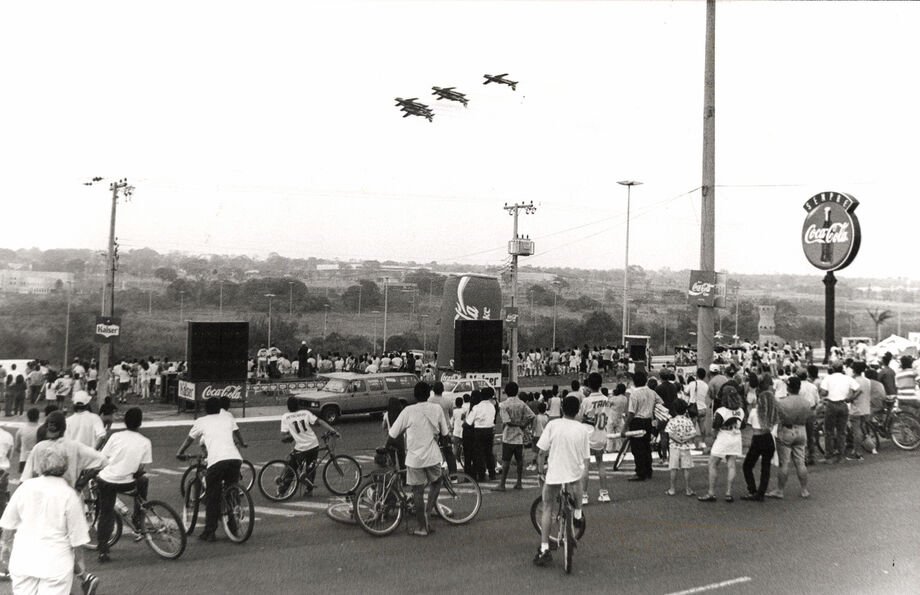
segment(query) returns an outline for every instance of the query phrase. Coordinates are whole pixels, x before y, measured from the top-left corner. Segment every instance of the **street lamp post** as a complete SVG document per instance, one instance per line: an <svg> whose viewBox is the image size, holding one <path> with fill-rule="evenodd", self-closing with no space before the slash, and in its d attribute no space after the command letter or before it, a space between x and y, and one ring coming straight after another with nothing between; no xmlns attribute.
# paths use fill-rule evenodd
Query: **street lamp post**
<svg viewBox="0 0 920 595"><path fill-rule="evenodd" d="M362 287L359 282L358 287L358 291L357 312L357 316L360 317L361 313L362 288Z"/></svg>
<svg viewBox="0 0 920 595"><path fill-rule="evenodd" d="M180 324L184 319L184 294L187 293L183 290L180 290L179 295L180 293Z"/></svg>
<svg viewBox="0 0 920 595"><path fill-rule="evenodd" d="M293 316L293 282L289 281L289 316Z"/></svg>
<svg viewBox="0 0 920 595"><path fill-rule="evenodd" d="M68 366L69 336L71 312L72 281L68 281L65 328L65 339L63 360L62 371Z"/></svg>
<svg viewBox="0 0 920 595"><path fill-rule="evenodd" d="M626 344L625 337L628 333L628 278L629 256L629 236L630 214L631 190L632 186L641 185L642 182L626 180L616 182L627 187L627 205L626 226L625 249L624 276L623 310L622 319L622 346Z"/></svg>
<svg viewBox="0 0 920 595"><path fill-rule="evenodd" d="M423 351L427 351L427 325L429 314L421 314L419 319L424 319L423 324Z"/></svg>
<svg viewBox="0 0 920 595"><path fill-rule="evenodd" d="M559 285L560 285L558 281L554 281L552 284L554 289L553 314L552 337L552 350L555 351L556 347L556 326L557 304L557 297Z"/></svg>
<svg viewBox="0 0 920 595"><path fill-rule="evenodd" d="M385 292L384 290L385 303L383 315L382 347L382 352L386 354L387 332L387 325L388 303L388 277L385 277Z"/></svg>
<svg viewBox="0 0 920 595"><path fill-rule="evenodd" d="M325 304L324 305L324 316L323 335L324 339L327 335L327 327L328 313L330 306L331 305L327 303Z"/></svg>
<svg viewBox="0 0 920 595"><path fill-rule="evenodd" d="M152 290L148 290L148 317L152 317Z"/></svg>
<svg viewBox="0 0 920 595"><path fill-rule="evenodd" d="M373 344L373 348L372 350L374 355L376 355L377 341L377 334L378 314L381 312L377 310L373 310L372 313L374 316L374 325Z"/></svg>
<svg viewBox="0 0 920 595"><path fill-rule="evenodd" d="M272 299L277 295L270 293L264 295L269 298L268 321L268 332L267 343L269 347L272 345L271 335L272 327Z"/></svg>

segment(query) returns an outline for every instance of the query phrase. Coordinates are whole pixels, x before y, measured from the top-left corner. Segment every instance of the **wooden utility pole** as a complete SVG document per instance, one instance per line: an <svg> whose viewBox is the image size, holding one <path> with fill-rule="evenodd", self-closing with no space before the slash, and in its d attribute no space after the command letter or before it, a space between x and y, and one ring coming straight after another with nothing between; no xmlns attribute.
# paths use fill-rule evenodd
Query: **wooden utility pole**
<svg viewBox="0 0 920 595"><path fill-rule="evenodd" d="M705 272L715 272L714 232L715 224L715 0L706 0L706 27L704 83L703 145L701 217L700 269ZM714 345L714 308L700 306L698 310L697 345L697 361L699 367L708 368L713 359Z"/></svg>
<svg viewBox="0 0 920 595"><path fill-rule="evenodd" d="M510 205L505 204L503 208L513 217L513 236L509 244L509 252L512 258L511 267L512 285L511 308L515 307L518 285L518 256L527 256L533 254L533 242L528 239L521 238L518 234L518 216L520 210L524 210L527 215L537 211L532 201L527 204L521 203ZM510 377L510 381L517 382L518 378L517 362L518 344L518 327L520 315L511 330Z"/></svg>

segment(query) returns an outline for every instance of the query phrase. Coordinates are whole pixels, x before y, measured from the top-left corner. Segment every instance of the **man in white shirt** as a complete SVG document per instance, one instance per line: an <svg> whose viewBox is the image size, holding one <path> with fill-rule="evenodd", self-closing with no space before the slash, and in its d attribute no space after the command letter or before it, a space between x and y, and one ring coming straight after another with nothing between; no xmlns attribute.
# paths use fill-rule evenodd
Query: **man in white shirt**
<svg viewBox="0 0 920 595"><path fill-rule="evenodd" d="M832 373L825 377L821 382L819 392L821 396L825 398L825 463L830 464L844 462L847 424L849 412L847 404L856 399L860 390L859 384L851 377L843 374L843 363L834 363L831 368Z"/></svg>
<svg viewBox="0 0 920 595"><path fill-rule="evenodd" d="M712 431L712 411L710 407L712 400L709 394L709 386L705 380L706 376L706 371L702 368L698 368L694 379L689 381L683 391L689 406L694 403L697 407L698 413L695 419L698 425L699 439L702 443L703 453L707 454L711 442L710 438Z"/></svg>
<svg viewBox="0 0 920 595"><path fill-rule="evenodd" d="M189 433L177 452L177 458L184 460L184 452L194 442L202 438L206 449L208 465L206 476L206 512L204 532L199 536L199 540L212 542L216 540L216 531L220 515L220 497L224 486L239 481L242 458L234 441L232 419L220 414L221 410L219 398L214 397L206 399L205 406L206 415L196 420Z"/></svg>
<svg viewBox="0 0 920 595"><path fill-rule="evenodd" d="M125 414L124 420L127 430L114 433L102 449L102 453L110 462L99 474L97 478L98 498L97 502L98 522L97 530L98 560L103 563L110 560L108 544L114 524L114 505L118 493L125 493L135 489L142 498L147 498L149 480L143 475L144 465L152 464L152 446L150 440L138 432L142 422L142 412L140 408L132 407ZM137 500L134 500L134 525L141 528L141 512Z"/></svg>
<svg viewBox="0 0 920 595"><path fill-rule="evenodd" d="M67 418L67 425L65 437L74 440L94 449L99 449L105 439L106 431L101 417L87 409L92 397L85 391L78 391L73 395L74 413Z"/></svg>
<svg viewBox="0 0 920 595"><path fill-rule="evenodd" d="M319 441L313 429L313 425L318 425L338 438L341 434L326 422L307 410L299 410L299 401L296 397L290 396L287 401L288 412L282 415L281 424L282 442L288 443L293 441L294 447L289 458L289 463L297 473L302 465L308 468L317 460L319 449ZM315 467L308 475L310 485L305 487L305 495L310 495L314 487L316 471ZM285 483L295 478L283 478L282 484L277 487L280 494L286 492L290 484Z"/></svg>
<svg viewBox="0 0 920 595"><path fill-rule="evenodd" d="M450 429L439 405L427 402L430 392L429 384L419 381L414 388L416 403L405 408L389 429L389 436L395 439L405 432L406 436L406 465L407 469L406 482L412 489L418 526L412 534L418 536L428 536L432 531L428 523L429 514L436 504L441 485L441 470L442 456L439 441L440 437L450 435ZM424 486L430 484L427 507L424 498Z"/></svg>
<svg viewBox="0 0 920 595"><path fill-rule="evenodd" d="M494 481L496 477L495 460L493 448L494 440L494 429L496 409L491 399L495 392L490 387L480 390L480 399L478 403L471 397L472 406L465 422L473 427L474 458L472 462L474 478L478 481L484 481L487 473L490 481Z"/></svg>
<svg viewBox="0 0 920 595"><path fill-rule="evenodd" d="M553 506L549 504L555 502L563 485L568 484L575 498L574 521L577 528L584 523L581 506L583 489L581 481L587 470L590 456L589 435L585 430L583 424L575 420L580 408L580 402L577 396L568 395L562 402L563 418L550 421L546 426L537 444L539 451L537 462L538 472L541 476L545 476L542 492L543 508L541 522L541 542L540 547L532 562L539 566L547 566L552 560L549 545Z"/></svg>

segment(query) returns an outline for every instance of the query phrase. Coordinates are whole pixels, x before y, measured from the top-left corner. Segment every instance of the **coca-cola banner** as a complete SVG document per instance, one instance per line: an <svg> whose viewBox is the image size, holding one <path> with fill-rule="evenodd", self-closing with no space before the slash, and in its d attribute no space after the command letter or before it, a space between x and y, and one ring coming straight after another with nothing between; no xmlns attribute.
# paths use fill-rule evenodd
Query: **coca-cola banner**
<svg viewBox="0 0 920 595"><path fill-rule="evenodd" d="M247 385L246 382L191 382L180 379L178 389L178 398L189 401L203 401L211 397L221 397L226 396L235 401L245 401Z"/></svg>
<svg viewBox="0 0 920 595"><path fill-rule="evenodd" d="M847 194L830 191L814 195L803 205L807 213L802 232L802 246L807 259L816 268L826 271L834 271L842 269L850 264L858 252L861 240L861 232L858 219L853 212L859 203L855 198Z"/></svg>
<svg viewBox="0 0 920 595"><path fill-rule="evenodd" d="M722 308L725 307L726 287L727 278L726 274L709 271L691 270L690 282L688 290L688 300L691 305Z"/></svg>
<svg viewBox="0 0 920 595"><path fill-rule="evenodd" d="M454 321L458 319L469 320L500 320L502 301L500 284L497 278L483 275L463 274L465 275L451 275L445 282L442 298L438 347L438 367L442 369L453 369L455 329Z"/></svg>

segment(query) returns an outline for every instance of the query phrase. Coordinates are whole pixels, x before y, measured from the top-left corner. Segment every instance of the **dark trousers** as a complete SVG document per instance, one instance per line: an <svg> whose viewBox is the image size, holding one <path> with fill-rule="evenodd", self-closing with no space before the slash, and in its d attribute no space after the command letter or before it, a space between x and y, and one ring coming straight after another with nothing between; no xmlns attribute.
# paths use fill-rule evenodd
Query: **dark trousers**
<svg viewBox="0 0 920 595"><path fill-rule="evenodd" d="M319 446L306 451L292 451L289 457L289 464L295 469L295 473L299 473L302 464L306 470L314 465L318 457ZM306 476L311 485L307 486L308 491L312 491L315 484L316 467L313 467Z"/></svg>
<svg viewBox="0 0 920 595"><path fill-rule="evenodd" d="M496 463L493 449L494 437L494 428L490 427L488 428L474 428L474 436L476 445L474 466L483 478L487 475L493 481L496 477L495 473Z"/></svg>
<svg viewBox="0 0 920 595"><path fill-rule="evenodd" d="M303 378L307 378L307 368L308 364L307 363L306 358L299 360L298 373L298 377Z"/></svg>
<svg viewBox="0 0 920 595"><path fill-rule="evenodd" d="M28 388L28 396L30 404L35 404L40 392L42 387L40 385L36 386L30 385Z"/></svg>
<svg viewBox="0 0 920 595"><path fill-rule="evenodd" d="M139 495L143 498L147 498L149 480L143 475L134 482L117 484L107 482L101 479L96 479L98 495L97 507L98 513L97 540L99 552L108 552L107 543L111 536L114 526L114 519L115 513L114 509L117 493L126 493L136 488ZM137 500L135 500L134 511L134 523L136 528L140 530L140 511Z"/></svg>
<svg viewBox="0 0 920 595"><path fill-rule="evenodd" d="M449 435L444 441L444 445L441 446L441 451L447 466L449 474L455 474L457 471L457 461L453 451L451 440L453 439Z"/></svg>
<svg viewBox="0 0 920 595"><path fill-rule="evenodd" d="M464 424L462 431L462 436L461 440L463 453L463 461L464 471L478 481L482 479L477 473L476 464L476 448L474 434L474 429Z"/></svg>
<svg viewBox="0 0 920 595"><path fill-rule="evenodd" d="M750 447L742 465L742 469L749 494L755 494L762 498L766 494L771 472L771 460L775 451L775 443L771 433L753 435ZM756 485L753 470L759 457L761 460L760 483L759 489Z"/></svg>
<svg viewBox="0 0 920 595"><path fill-rule="evenodd" d="M651 438L652 420L644 418L633 418L630 423L629 430L646 430L642 436L634 438L630 438L630 446L635 462L635 472L637 477L644 479L649 479L652 475L652 458L650 442Z"/></svg>
<svg viewBox="0 0 920 595"><path fill-rule="evenodd" d="M825 455L827 459L833 456L840 458L844 457L848 418L849 418L847 404L842 401L829 401L826 403L825 418Z"/></svg>
<svg viewBox="0 0 920 595"><path fill-rule="evenodd" d="M211 534L215 533L218 525L220 514L221 495L224 486L237 482L240 477L241 460L225 460L219 461L208 467L206 474L206 516L204 533Z"/></svg>
<svg viewBox="0 0 920 595"><path fill-rule="evenodd" d="M816 447L816 428L814 419L810 419L805 425L806 431L807 447L806 456L810 465L813 458Z"/></svg>
<svg viewBox="0 0 920 595"><path fill-rule="evenodd" d="M659 456L662 461L668 461L669 453L669 435L663 429L659 431L659 435L658 452Z"/></svg>

